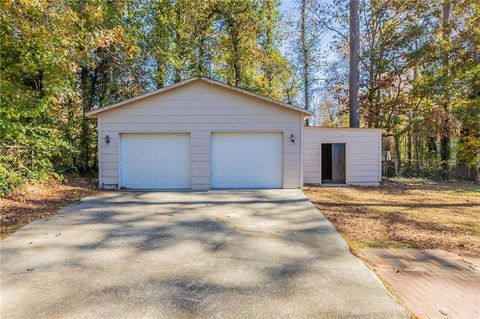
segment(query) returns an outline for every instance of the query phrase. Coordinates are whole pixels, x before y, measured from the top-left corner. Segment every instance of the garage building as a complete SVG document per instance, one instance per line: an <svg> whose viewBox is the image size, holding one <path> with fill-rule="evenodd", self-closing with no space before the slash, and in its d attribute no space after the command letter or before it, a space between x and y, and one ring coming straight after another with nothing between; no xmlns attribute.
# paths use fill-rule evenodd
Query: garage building
<svg viewBox="0 0 480 319"><path fill-rule="evenodd" d="M193 77L170 86L108 106L92 110L86 115L98 120L99 183L104 188L157 189L188 189L201 190L215 188L300 188L304 183L317 183L378 185L380 181L380 130L362 130L304 128L304 121L312 114L306 110L204 77ZM364 174L359 174L362 166L366 169ZM365 154L353 155L367 150ZM357 142L364 146L358 147Z"/></svg>

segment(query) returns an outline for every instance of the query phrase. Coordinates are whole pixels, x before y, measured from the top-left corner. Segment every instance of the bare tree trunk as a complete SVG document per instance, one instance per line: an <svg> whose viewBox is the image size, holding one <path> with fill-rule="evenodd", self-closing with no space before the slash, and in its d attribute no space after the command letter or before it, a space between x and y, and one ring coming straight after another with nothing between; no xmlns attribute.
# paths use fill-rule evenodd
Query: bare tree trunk
<svg viewBox="0 0 480 319"><path fill-rule="evenodd" d="M232 56L233 54L232 60L232 64L234 75L234 83L236 87L240 86L242 77L241 74L241 70L239 56L239 44L238 37L235 31L231 33L232 39Z"/></svg>
<svg viewBox="0 0 480 319"><path fill-rule="evenodd" d="M416 120L416 117L417 109L413 110L412 116L414 121L412 127L412 135L411 137L413 146L413 150L414 168L416 173L418 173L420 167L419 156L419 145L418 128L418 124ZM414 83L417 79L418 75L417 67L415 67L413 71L413 79ZM416 40L415 42L415 51L419 50L418 49L418 44Z"/></svg>
<svg viewBox="0 0 480 319"><path fill-rule="evenodd" d="M446 178L448 178L449 165L448 161L450 160L450 118L449 109L450 99L449 90L446 86L444 89L443 112L442 125L440 141L440 152L442 164L442 175ZM449 22L451 5L450 0L444 0L442 4L442 37L445 42L449 42ZM449 52L447 48L444 53L443 61L443 65L448 73L449 65Z"/></svg>
<svg viewBox="0 0 480 319"><path fill-rule="evenodd" d="M359 100L358 96L359 86L359 0L350 0L350 59L349 82L349 103L350 127L357 128L360 126L359 113Z"/></svg>
<svg viewBox="0 0 480 319"><path fill-rule="evenodd" d="M90 93L88 80L89 80L88 70L85 66L81 70L80 78L81 82L82 106L82 114L81 125L80 148L80 170L82 173L86 173L88 169L89 155L89 124L85 114L90 108Z"/></svg>
<svg viewBox="0 0 480 319"><path fill-rule="evenodd" d="M394 133L395 154L396 157L395 166L396 164L395 169L397 176L400 172L401 168L401 163L400 144L400 136L397 132L395 135Z"/></svg>
<svg viewBox="0 0 480 319"><path fill-rule="evenodd" d="M412 140L412 134L411 130L408 130L407 135L407 157L408 165L411 166L412 166L412 145L413 147Z"/></svg>
<svg viewBox="0 0 480 319"><path fill-rule="evenodd" d="M156 88L158 89L164 87L165 83L165 78L166 70L165 63L163 60L157 59L157 71L155 80L156 82Z"/></svg>
<svg viewBox="0 0 480 319"><path fill-rule="evenodd" d="M310 58L308 45L306 35L306 21L307 17L306 8L306 0L302 0L301 5L301 23L300 27L301 37L301 47L303 62L303 71L304 93L304 107L306 110L310 110L310 72L309 74L310 68ZM307 119L305 123L307 127L310 121Z"/></svg>
<svg viewBox="0 0 480 319"><path fill-rule="evenodd" d="M418 136L416 132L414 132L412 137L413 139L413 150L414 166L417 173L420 167L420 160L419 151L420 153L419 144L419 140Z"/></svg>
<svg viewBox="0 0 480 319"><path fill-rule="evenodd" d="M183 48L183 44L181 44L182 39L180 34L179 27L182 23L181 16L181 12L179 7L177 4L176 9L176 20L175 25L176 23L175 39L175 43L181 47L182 48ZM181 81L181 66L177 64L174 68L174 80L176 83ZM178 60L182 60L183 58L181 51L176 53L180 55L177 58L177 62L178 64ZM178 50L180 51L184 50L182 49L183 50Z"/></svg>
<svg viewBox="0 0 480 319"><path fill-rule="evenodd" d="M273 46L273 38L274 38L272 25L274 20L273 12L274 8L273 7L274 5L272 0L264 0L264 4L266 12L266 28L265 33L266 37L265 46L265 50L269 56L272 52ZM265 73L268 85L268 89L271 93L273 84L273 75L271 62L269 61L266 66Z"/></svg>
<svg viewBox="0 0 480 319"><path fill-rule="evenodd" d="M92 171L97 172L98 172L98 143L96 143L94 144L93 157L93 166L91 167ZM98 141L98 133L97 129L93 129L92 131L94 132L94 140L97 141Z"/></svg>
<svg viewBox="0 0 480 319"><path fill-rule="evenodd" d="M197 74L200 75L205 75L205 61L204 63L205 55L205 45L206 41L205 36L206 35L202 34L199 43L198 51L197 68Z"/></svg>

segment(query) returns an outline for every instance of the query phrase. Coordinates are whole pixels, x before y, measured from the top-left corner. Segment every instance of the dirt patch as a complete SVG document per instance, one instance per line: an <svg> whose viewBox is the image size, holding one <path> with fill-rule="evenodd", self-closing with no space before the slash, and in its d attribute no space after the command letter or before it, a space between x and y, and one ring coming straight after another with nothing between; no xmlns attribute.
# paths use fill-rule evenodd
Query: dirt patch
<svg viewBox="0 0 480 319"><path fill-rule="evenodd" d="M325 187L313 186L305 187L304 191L311 201L334 225L344 236L354 249L358 249L366 247L377 248L386 247L431 249L435 248L480 255L480 187L479 183L457 182L439 182L417 179L396 179L387 181L379 188L364 187Z"/></svg>
<svg viewBox="0 0 480 319"><path fill-rule="evenodd" d="M3 198L0 198L0 215L1 239L5 238L25 225L35 220L43 218L57 214L58 210L62 207L79 200L84 197L98 194L99 192L93 180L89 178L69 177L62 181L54 180L48 182L28 184L16 189Z"/></svg>

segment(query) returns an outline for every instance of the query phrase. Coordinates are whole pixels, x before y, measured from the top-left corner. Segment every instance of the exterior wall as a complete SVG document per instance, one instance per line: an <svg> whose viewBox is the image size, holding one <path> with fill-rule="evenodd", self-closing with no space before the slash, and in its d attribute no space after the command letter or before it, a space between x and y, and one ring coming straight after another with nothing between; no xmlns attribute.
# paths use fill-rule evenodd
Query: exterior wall
<svg viewBox="0 0 480 319"><path fill-rule="evenodd" d="M353 185L377 186L381 181L381 141L382 131L379 129L361 129L339 128L306 127L304 130L304 183L309 184L321 184L321 143L346 143L346 183Z"/></svg>
<svg viewBox="0 0 480 319"><path fill-rule="evenodd" d="M191 145L192 189L209 189L211 181L211 132L283 132L283 188L297 188L302 186L301 169L301 138L303 127L303 114L244 94L226 89L201 81L194 81L183 86L138 100L111 110L106 111L98 115L99 143L99 176L100 186L119 185L120 168L119 155L121 133L190 133L191 139ZM108 134L111 140L107 147L104 138ZM290 141L291 133L295 136L295 144Z"/></svg>

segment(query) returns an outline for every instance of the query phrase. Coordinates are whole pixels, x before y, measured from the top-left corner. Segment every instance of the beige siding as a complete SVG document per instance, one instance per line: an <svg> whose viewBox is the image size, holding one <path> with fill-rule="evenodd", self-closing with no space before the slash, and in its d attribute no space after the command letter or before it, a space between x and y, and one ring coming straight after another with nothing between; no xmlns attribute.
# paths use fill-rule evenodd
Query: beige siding
<svg viewBox="0 0 480 319"><path fill-rule="evenodd" d="M178 132L191 134L192 189L209 189L211 181L211 132L282 132L284 136L283 183L283 188L296 188L301 186L301 134L303 119L303 115L298 112L250 96L226 89L201 81L195 81L175 89L134 101L134 102L101 113L98 119L99 125L99 150L100 184L119 184L119 146L122 133L167 133ZM107 146L104 139L107 134L111 137L111 143ZM289 140L292 133L296 138L295 145Z"/></svg>
<svg viewBox="0 0 480 319"><path fill-rule="evenodd" d="M346 178L347 184L358 185L378 185L381 180L381 130L360 129L324 128L308 127L304 129L304 183L309 184L321 184L321 143L346 143Z"/></svg>

